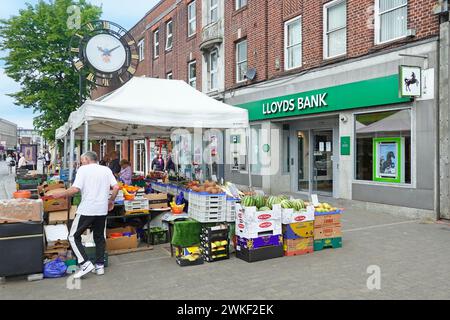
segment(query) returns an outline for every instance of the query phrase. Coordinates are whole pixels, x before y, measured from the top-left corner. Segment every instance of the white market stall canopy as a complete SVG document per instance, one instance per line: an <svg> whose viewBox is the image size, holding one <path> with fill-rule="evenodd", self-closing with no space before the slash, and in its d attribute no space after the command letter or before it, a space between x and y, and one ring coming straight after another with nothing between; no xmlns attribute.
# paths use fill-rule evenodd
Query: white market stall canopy
<svg viewBox="0 0 450 320"><path fill-rule="evenodd" d="M82 138L84 133L84 124L87 120L89 127L88 133L90 139L135 139L157 135L169 136L172 129L185 128L235 129L248 127L248 110L228 105L214 99L193 88L184 81L159 79L143 77L135 77L118 89L95 101L87 100L78 111L72 112L67 123L56 131L56 139L62 139L69 134L70 128L76 131L76 136Z"/></svg>

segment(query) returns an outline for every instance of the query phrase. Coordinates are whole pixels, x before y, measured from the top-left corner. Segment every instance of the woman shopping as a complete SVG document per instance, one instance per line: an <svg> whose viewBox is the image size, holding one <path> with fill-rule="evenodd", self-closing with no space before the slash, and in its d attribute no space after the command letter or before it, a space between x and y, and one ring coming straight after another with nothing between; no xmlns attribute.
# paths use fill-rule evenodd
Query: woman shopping
<svg viewBox="0 0 450 320"><path fill-rule="evenodd" d="M128 185L131 185L132 172L130 163L129 161L124 159L120 162L121 170L119 174L119 179L124 183Z"/></svg>

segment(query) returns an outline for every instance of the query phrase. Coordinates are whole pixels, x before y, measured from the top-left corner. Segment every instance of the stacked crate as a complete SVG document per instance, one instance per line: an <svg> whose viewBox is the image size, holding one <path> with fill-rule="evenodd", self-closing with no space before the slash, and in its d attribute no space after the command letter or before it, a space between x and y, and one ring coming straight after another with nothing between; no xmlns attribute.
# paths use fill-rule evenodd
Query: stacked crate
<svg viewBox="0 0 450 320"><path fill-rule="evenodd" d="M202 223L208 223L225 222L226 218L226 194L212 194L201 192L200 193L191 191L189 194L189 200L188 213L190 217Z"/></svg>
<svg viewBox="0 0 450 320"><path fill-rule="evenodd" d="M274 205L272 210L268 211L257 211L257 207L242 207L237 203L236 230L237 239L236 252L237 257L248 262L254 262L283 256L283 242L281 216L281 205Z"/></svg>
<svg viewBox="0 0 450 320"><path fill-rule="evenodd" d="M205 261L209 262L213 262L228 259L230 258L229 245L229 230L227 224L223 224L218 226L212 227L202 227L202 231L200 236L201 244L202 256Z"/></svg>
<svg viewBox="0 0 450 320"><path fill-rule="evenodd" d="M228 198L227 196L226 205L226 222L230 222L234 223L236 220L237 205L240 201L240 199L234 198Z"/></svg>
<svg viewBox="0 0 450 320"><path fill-rule="evenodd" d="M341 219L342 211L336 210L338 211L321 213L317 212L315 213L314 230L314 251L322 250L328 248L338 248L342 247L342 240Z"/></svg>
<svg viewBox="0 0 450 320"><path fill-rule="evenodd" d="M283 227L284 249L285 256L291 256L308 254L314 252L314 207L309 207L305 210L295 211L292 209L282 209Z"/></svg>

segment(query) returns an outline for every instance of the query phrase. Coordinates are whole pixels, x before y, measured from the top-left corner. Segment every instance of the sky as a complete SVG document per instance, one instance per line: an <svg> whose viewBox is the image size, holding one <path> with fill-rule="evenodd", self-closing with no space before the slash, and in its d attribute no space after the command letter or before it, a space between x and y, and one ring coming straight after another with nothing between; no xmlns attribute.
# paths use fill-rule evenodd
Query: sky
<svg viewBox="0 0 450 320"><path fill-rule="evenodd" d="M103 10L102 19L109 20L119 24L126 29L133 27L159 0L88 0L88 2L98 6L102 6ZM33 128L33 119L36 115L30 109L26 109L19 106L14 105L13 99L6 95L20 90L20 85L5 75L3 67L5 62L0 59L0 117L17 124L19 127L28 128ZM18 14L20 8L24 8L26 3L37 4L38 0L1 0L0 18L5 19ZM0 51L0 57L4 57L7 53Z"/></svg>

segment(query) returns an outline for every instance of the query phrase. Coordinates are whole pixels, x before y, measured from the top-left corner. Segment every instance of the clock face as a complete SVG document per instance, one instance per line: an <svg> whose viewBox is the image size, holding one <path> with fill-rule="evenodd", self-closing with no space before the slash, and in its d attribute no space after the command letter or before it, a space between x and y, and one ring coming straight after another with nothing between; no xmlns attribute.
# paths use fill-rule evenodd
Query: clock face
<svg viewBox="0 0 450 320"><path fill-rule="evenodd" d="M139 65L139 56L137 44L133 37L124 29L118 25L109 21L100 20L90 22L80 28L71 39L70 46L70 51L73 65L77 71L83 75L83 78L97 86L110 87L108 86L119 87L133 77Z"/></svg>
<svg viewBox="0 0 450 320"><path fill-rule="evenodd" d="M126 59L126 49L120 40L108 34L99 34L89 40L86 47L86 57L90 64L97 70L107 73L115 72L121 69L125 63Z"/></svg>

